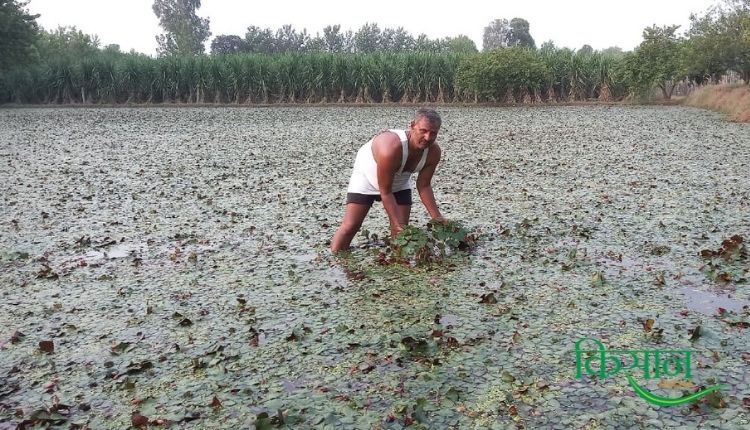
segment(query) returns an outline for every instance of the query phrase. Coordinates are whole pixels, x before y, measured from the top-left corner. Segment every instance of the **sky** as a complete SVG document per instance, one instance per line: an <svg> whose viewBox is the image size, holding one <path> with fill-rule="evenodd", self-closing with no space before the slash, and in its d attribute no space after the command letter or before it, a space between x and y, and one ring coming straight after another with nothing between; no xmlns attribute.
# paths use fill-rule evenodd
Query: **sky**
<svg viewBox="0 0 750 430"><path fill-rule="evenodd" d="M680 31L688 30L690 13L702 14L720 0L568 0L564 1L544 0L465 0L420 2L412 0L378 0L367 2L348 0L277 0L273 1L229 0L203 0L197 15L209 18L212 36L206 45L209 52L211 39L218 34L243 36L250 25L275 30L290 23L298 32L305 28L312 37L329 25L341 25L342 31L359 29L366 22L376 22L381 29L402 27L415 37L422 33L433 39L462 34L471 38L481 50L483 30L493 19L523 17L530 23L530 32L538 47L545 41L552 40L556 46L577 49L586 44L598 50L616 46L629 51L641 42L643 28L652 25L681 25ZM153 0L30 0L27 7L30 12L41 15L36 21L48 31L61 26L74 26L86 33L98 35L102 46L118 44L123 52L133 50L155 56L157 47L155 36L163 32L152 10Z"/></svg>

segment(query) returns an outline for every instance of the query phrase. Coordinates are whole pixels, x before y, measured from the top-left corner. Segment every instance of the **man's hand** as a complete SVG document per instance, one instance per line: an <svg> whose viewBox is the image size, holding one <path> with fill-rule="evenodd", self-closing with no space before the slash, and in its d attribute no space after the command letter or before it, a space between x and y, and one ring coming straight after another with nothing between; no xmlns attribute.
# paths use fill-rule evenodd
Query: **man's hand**
<svg viewBox="0 0 750 430"><path fill-rule="evenodd" d="M431 221L435 223L439 223L445 225L446 225L450 222L449 221L448 219L443 217L444 216L440 216L433 218Z"/></svg>
<svg viewBox="0 0 750 430"><path fill-rule="evenodd" d="M403 231L403 226L396 224L398 225L391 225L391 237L395 238L397 235Z"/></svg>

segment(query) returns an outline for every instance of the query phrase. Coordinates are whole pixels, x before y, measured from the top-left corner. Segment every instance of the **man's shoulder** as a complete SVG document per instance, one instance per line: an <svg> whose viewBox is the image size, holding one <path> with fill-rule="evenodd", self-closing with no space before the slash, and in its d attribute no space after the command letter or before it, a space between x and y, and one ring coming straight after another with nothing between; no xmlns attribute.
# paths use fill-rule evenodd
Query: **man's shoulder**
<svg viewBox="0 0 750 430"><path fill-rule="evenodd" d="M402 146L400 138L397 134L389 130L385 130L373 138L372 143L373 156L374 156L376 163L382 163L387 161L389 163L396 163L400 162L402 154Z"/></svg>
<svg viewBox="0 0 750 430"><path fill-rule="evenodd" d="M384 130L377 134L373 139L373 144L383 149L388 150L401 149L401 136L394 130Z"/></svg>
<svg viewBox="0 0 750 430"><path fill-rule="evenodd" d="M406 138L406 130L396 129L385 129L378 133L374 138L386 139L384 140L392 141L401 142L402 138Z"/></svg>

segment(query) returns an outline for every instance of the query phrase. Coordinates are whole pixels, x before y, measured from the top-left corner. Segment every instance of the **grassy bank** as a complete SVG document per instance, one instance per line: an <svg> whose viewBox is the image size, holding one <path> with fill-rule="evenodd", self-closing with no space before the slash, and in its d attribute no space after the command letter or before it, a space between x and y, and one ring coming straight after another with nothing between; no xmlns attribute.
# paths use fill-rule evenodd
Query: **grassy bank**
<svg viewBox="0 0 750 430"><path fill-rule="evenodd" d="M740 122L750 122L750 86L746 85L714 85L702 87L695 91L686 98L684 103L689 106L705 108L726 113L732 120Z"/></svg>

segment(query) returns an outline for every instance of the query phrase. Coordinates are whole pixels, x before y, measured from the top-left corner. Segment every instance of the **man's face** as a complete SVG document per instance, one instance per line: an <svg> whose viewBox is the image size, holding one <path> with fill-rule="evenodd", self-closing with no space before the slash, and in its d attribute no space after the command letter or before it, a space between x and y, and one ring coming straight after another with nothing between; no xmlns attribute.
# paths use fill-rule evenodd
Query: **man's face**
<svg viewBox="0 0 750 430"><path fill-rule="evenodd" d="M436 139L439 130L439 126L433 124L426 118L421 118L420 120L415 122L413 120L410 126L411 130L411 135L410 139L412 144L418 149L422 150L433 144Z"/></svg>

